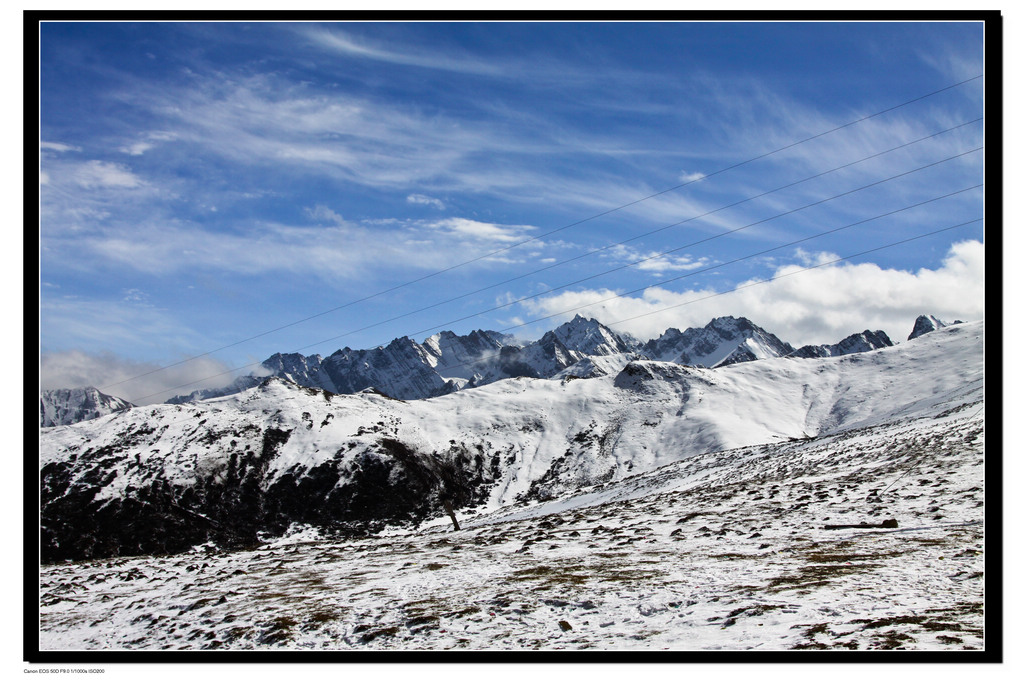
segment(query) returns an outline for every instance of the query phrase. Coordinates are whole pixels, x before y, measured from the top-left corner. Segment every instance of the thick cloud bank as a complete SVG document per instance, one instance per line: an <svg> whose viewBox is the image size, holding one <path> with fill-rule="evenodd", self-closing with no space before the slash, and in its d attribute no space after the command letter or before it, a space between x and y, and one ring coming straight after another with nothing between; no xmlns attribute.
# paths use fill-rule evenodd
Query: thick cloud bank
<svg viewBox="0 0 1024 682"><path fill-rule="evenodd" d="M742 283L733 291L698 290L672 291L658 287L649 288L639 297L623 297L596 303L615 295L611 290L584 290L567 292L527 303L531 316L550 315L565 311L566 320L578 313L596 318L620 331L626 331L644 339L660 335L667 327L702 327L712 318L725 315L744 316L794 345L829 343L866 328L884 330L896 341L905 340L919 314L931 314L943 320L974 321L984 319L985 249L981 242L970 240L953 244L941 266L935 270L921 269L915 272L882 268L873 263L853 264L844 262L813 269L805 269L838 258L830 253L801 254L805 264L779 266L773 274L774 281L759 285L755 279Z"/></svg>

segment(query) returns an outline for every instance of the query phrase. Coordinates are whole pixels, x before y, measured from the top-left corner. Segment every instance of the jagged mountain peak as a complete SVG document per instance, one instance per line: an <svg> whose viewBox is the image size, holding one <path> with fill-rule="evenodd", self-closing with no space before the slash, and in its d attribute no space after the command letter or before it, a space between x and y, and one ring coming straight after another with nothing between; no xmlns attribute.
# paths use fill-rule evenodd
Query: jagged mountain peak
<svg viewBox="0 0 1024 682"><path fill-rule="evenodd" d="M573 319L545 334L540 343L544 344L546 340L555 339L564 346L567 350L579 352L589 355L606 355L632 351L633 347L621 336L594 318L586 318L578 313Z"/></svg>
<svg viewBox="0 0 1024 682"><path fill-rule="evenodd" d="M747 317L721 316L712 319L706 326L712 328L724 330L743 330L757 327Z"/></svg>
<svg viewBox="0 0 1024 682"><path fill-rule="evenodd" d="M714 318L702 328L690 328L683 332L672 328L643 346L643 352L653 359L694 366L715 367L788 354L793 350L791 346L744 317L723 316Z"/></svg>
<svg viewBox="0 0 1024 682"><path fill-rule="evenodd" d="M908 337L908 340L912 340L920 336L945 327L964 323L958 319L951 323L943 321L932 315L920 315L915 321L914 327L911 333Z"/></svg>

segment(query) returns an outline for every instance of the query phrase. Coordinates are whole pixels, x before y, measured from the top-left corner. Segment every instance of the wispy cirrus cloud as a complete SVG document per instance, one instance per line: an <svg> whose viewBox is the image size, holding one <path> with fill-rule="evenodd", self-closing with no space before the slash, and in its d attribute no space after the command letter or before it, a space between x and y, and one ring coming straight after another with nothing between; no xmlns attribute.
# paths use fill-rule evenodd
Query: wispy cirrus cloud
<svg viewBox="0 0 1024 682"><path fill-rule="evenodd" d="M70 170L70 177L71 181L86 189L101 188L132 188L141 187L145 182L124 165L102 161L92 160L78 166Z"/></svg>
<svg viewBox="0 0 1024 682"><path fill-rule="evenodd" d="M499 66L490 64L468 55L462 57L452 56L434 51L400 51L364 37L357 37L337 28L315 27L300 30L311 42L331 51L351 57L409 66L468 74L500 75L503 71Z"/></svg>
<svg viewBox="0 0 1024 682"><path fill-rule="evenodd" d="M263 221L246 225L244 230L211 231L198 224L175 221L120 225L109 224L86 235L78 231L61 236L55 233L47 243L47 258L51 264L72 269L89 269L115 266L153 275L167 275L206 270L254 275L278 272L316 276L328 282L350 281L393 268L421 271L446 267L528 240L535 227L523 225L504 225L461 218L450 218L437 221L408 220L369 225L348 221L325 205L305 209L313 225L293 225ZM519 262L528 256L505 251L501 259L506 262ZM544 242L531 241L532 248L544 246Z"/></svg>

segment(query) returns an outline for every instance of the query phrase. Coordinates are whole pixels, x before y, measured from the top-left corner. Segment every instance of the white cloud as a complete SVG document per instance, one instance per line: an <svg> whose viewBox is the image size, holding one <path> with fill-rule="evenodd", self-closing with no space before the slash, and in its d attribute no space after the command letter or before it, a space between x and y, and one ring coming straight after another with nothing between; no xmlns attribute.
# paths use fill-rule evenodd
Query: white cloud
<svg viewBox="0 0 1024 682"><path fill-rule="evenodd" d="M620 244L602 253L602 256L624 264L629 263L636 263L633 267L638 270L659 273L666 272L689 271L705 267L711 262L707 257L695 258L686 254L678 256L670 254L662 254L658 252L641 252L625 245Z"/></svg>
<svg viewBox="0 0 1024 682"><path fill-rule="evenodd" d="M153 144L146 142L137 142L120 148L121 152L134 156L139 156L155 146Z"/></svg>
<svg viewBox="0 0 1024 682"><path fill-rule="evenodd" d="M177 138L176 134L165 131L153 131L144 135L143 139L127 144L119 148L120 152L133 156L139 156L154 148L158 142L164 142L173 140Z"/></svg>
<svg viewBox="0 0 1024 682"><path fill-rule="evenodd" d="M407 202L413 204L418 204L431 206L440 210L444 210L445 205L441 200L421 194L410 194L406 199Z"/></svg>
<svg viewBox="0 0 1024 682"><path fill-rule="evenodd" d="M700 172L689 172L683 171L679 176L680 182L687 183L691 183L699 180L705 177L705 174Z"/></svg>
<svg viewBox="0 0 1024 682"><path fill-rule="evenodd" d="M476 240L504 243L516 242L528 238L525 233L533 229L531 226L517 225L504 225L482 222L464 218L449 218L429 224L429 226L441 231Z"/></svg>
<svg viewBox="0 0 1024 682"><path fill-rule="evenodd" d="M796 346L811 343L833 343L850 334L868 329L885 331L896 342L906 339L918 314L932 314L942 319L980 320L984 318L984 245L976 240L954 243L940 268L913 272L883 268L871 263L857 264L843 263L800 272L806 265L783 265L772 275L781 279L759 286L756 280L741 283L735 291L724 293L709 289L676 292L658 287L649 288L639 297L614 298L616 292L607 289L573 291L523 303L531 317L558 314L558 319L569 319L578 312L645 339L657 336L669 327L702 327L715 316L743 316ZM801 260L812 265L828 259L817 254L802 253Z"/></svg>
<svg viewBox="0 0 1024 682"><path fill-rule="evenodd" d="M149 297L147 293L137 288L123 289L122 296L122 301L130 303L141 304L147 304L149 301Z"/></svg>
<svg viewBox="0 0 1024 682"><path fill-rule="evenodd" d="M811 252L799 247L794 252L794 257L805 267L814 267L836 261L840 258L837 254L823 251L817 252Z"/></svg>

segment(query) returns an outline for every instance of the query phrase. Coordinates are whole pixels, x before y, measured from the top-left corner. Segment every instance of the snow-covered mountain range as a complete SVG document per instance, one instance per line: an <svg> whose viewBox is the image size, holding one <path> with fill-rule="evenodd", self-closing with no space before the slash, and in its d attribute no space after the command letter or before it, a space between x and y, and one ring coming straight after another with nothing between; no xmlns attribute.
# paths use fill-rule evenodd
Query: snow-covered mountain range
<svg viewBox="0 0 1024 682"><path fill-rule="evenodd" d="M103 393L94 387L40 390L39 409L40 427L48 427L70 424L99 417L131 408L132 404L120 398Z"/></svg>
<svg viewBox="0 0 1024 682"><path fill-rule="evenodd" d="M409 400L434 397L512 377L554 378L564 373L582 377L621 369L627 362L637 359L650 359L697 367L717 367L774 357L829 357L862 352L893 345L886 332L865 330L833 344L809 345L797 349L745 318L717 317L702 328L672 329L646 342L615 332L598 321L577 316L536 340L526 344L500 332L477 330L462 336L446 330L425 339L422 344L403 336L387 345L365 350L342 349L329 356L276 353L263 362L258 372L240 376L222 388L202 389L168 399L169 404L183 404L234 394L257 386L268 376L280 377L301 385L347 395L371 388L398 399ZM90 419L130 405L126 400L105 395L92 388L40 392L40 427L50 427ZM948 325L934 317L922 315L916 320L910 339Z"/></svg>
<svg viewBox="0 0 1024 682"><path fill-rule="evenodd" d="M828 357L893 345L884 332L867 330L832 345L793 347L745 318L718 317L702 328L670 329L661 336L644 343L626 334L618 334L598 321L578 316L542 336L538 341L523 343L499 332L478 330L464 336L445 331L428 338L421 344L406 336L374 349L354 350L346 347L325 358L319 355L275 354L262 363L261 371L255 375L243 376L224 388L199 390L167 401L176 405L232 394L256 386L265 376L277 376L307 387L318 388L337 394L352 394L371 387L389 396L405 400L435 397L513 377L552 378L564 371L581 377L620 368L633 359L650 359L691 366L712 367L788 355L803 357Z"/></svg>
<svg viewBox="0 0 1024 682"><path fill-rule="evenodd" d="M343 396L273 377L241 393L186 405L150 405L43 432L40 439L43 560L183 551L206 540L233 546L254 544L261 533L280 534L296 522L328 529L367 531L395 524L413 524L438 514L447 499L458 509L490 509L538 501L623 478L702 454L751 445L817 437L931 413L981 400L984 383L983 322L946 327L898 346L837 357L777 357L708 369L649 359L633 359L600 330L584 338L615 353L576 358L554 332L536 352L563 369L555 378L511 377L420 401L401 401L370 390ZM590 372L572 373L582 362Z"/></svg>

